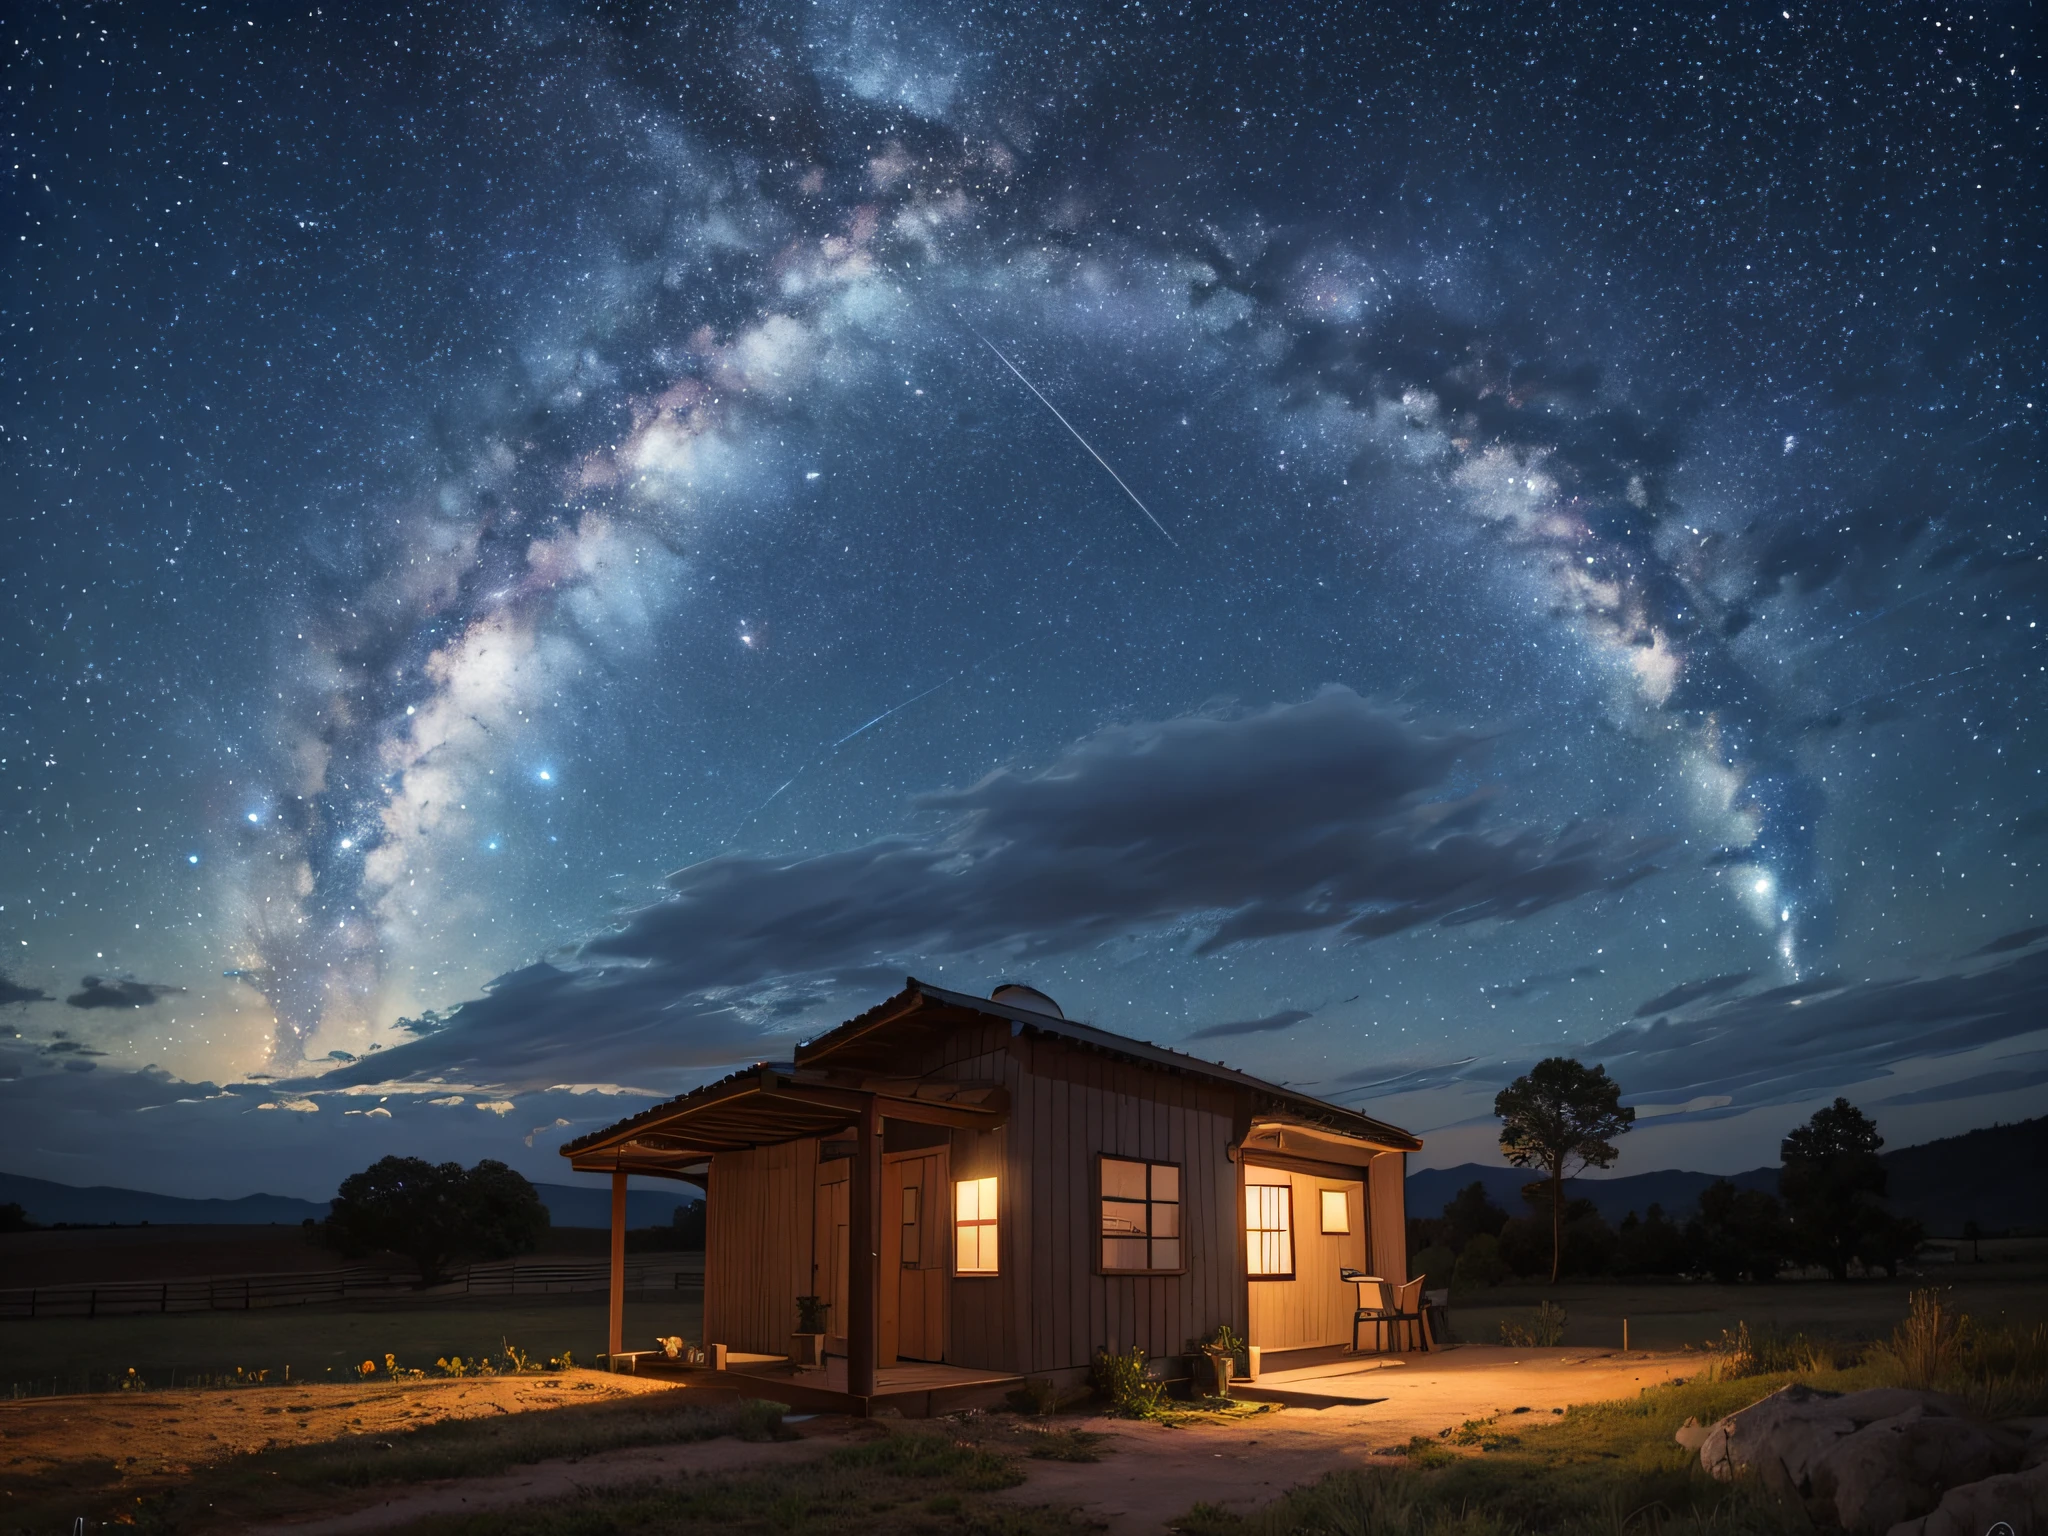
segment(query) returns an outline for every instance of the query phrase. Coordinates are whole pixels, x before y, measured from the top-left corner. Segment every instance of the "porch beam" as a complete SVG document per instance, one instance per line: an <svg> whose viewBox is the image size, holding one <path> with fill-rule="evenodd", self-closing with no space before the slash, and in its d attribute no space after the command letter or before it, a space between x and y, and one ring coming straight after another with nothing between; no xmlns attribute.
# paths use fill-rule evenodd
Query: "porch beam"
<svg viewBox="0 0 2048 1536"><path fill-rule="evenodd" d="M860 1095L863 1102L855 1119L856 1145L850 1173L849 1206L849 1252L847 1340L847 1391L858 1398L871 1398L876 1394L880 1325L880 1290L879 1235L882 1189L882 1129L880 1107L872 1095Z"/></svg>
<svg viewBox="0 0 2048 1536"><path fill-rule="evenodd" d="M613 1171L611 1181L610 1264L608 1310L608 1354L614 1358L624 1351L624 1330L625 1236L626 1231L628 1175L623 1169Z"/></svg>

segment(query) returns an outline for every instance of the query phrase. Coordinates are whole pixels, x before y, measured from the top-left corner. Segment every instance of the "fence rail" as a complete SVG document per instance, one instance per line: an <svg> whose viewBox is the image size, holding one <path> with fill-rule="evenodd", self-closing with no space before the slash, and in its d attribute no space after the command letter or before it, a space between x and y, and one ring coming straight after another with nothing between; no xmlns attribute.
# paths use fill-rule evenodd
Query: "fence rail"
<svg viewBox="0 0 2048 1536"><path fill-rule="evenodd" d="M607 1289L611 1275L608 1261L545 1263L518 1260L470 1266L439 1285L421 1289L412 1275L366 1265L328 1271L45 1286L0 1290L0 1318L132 1316L138 1314L252 1309L382 1297L431 1300L566 1293ZM625 1286L631 1291L666 1290L702 1295L702 1257L628 1261Z"/></svg>

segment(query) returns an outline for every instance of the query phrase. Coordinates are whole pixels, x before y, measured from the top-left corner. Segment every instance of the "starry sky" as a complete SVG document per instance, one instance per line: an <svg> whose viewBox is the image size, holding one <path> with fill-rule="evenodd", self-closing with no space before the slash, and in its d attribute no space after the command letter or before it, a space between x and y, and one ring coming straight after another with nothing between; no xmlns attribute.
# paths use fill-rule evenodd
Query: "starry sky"
<svg viewBox="0 0 2048 1536"><path fill-rule="evenodd" d="M194 1194L318 1194L384 1152L506 1161L560 1179L559 1142L821 1031L918 977L970 991L1024 979L1088 1020L1370 1108L1425 1135L1424 1165L1493 1155L1492 1093L1555 1050L1606 1062L1642 1118L1617 1169L1755 1167L1817 1102L1846 1092L1903 1145L2048 1105L2048 542L2040 490L2042 142L2024 5L1419 4L1396 7L769 3L620 6L514 1L493 7L19 6L0 19L10 113L0 430L0 1114L10 1172Z"/></svg>

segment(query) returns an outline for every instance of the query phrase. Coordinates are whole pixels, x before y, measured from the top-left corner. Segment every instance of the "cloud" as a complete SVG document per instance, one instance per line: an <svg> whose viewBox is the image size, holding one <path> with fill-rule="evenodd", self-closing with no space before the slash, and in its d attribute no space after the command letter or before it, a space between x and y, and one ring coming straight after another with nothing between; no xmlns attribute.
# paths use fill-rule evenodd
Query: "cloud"
<svg viewBox="0 0 2048 1536"><path fill-rule="evenodd" d="M2048 935L2048 925L2038 925L2011 932L1996 938L1971 953L1971 957L1988 956L2011 952L2028 947Z"/></svg>
<svg viewBox="0 0 2048 1536"><path fill-rule="evenodd" d="M1642 1003L1635 1012L1635 1017L1641 1018L1685 1007L1694 1002L1737 989L1751 978L1754 972L1744 971L1683 983Z"/></svg>
<svg viewBox="0 0 2048 1536"><path fill-rule="evenodd" d="M1269 936L1324 931L1363 941L1423 925L1520 919L1583 896L1619 891L1652 871L1646 849L1584 826L1553 834L1515 825L1486 829L1487 797L1447 793L1485 738L1468 731L1431 731L1336 687L1300 703L1107 728L1077 743L1040 771L1002 770L967 788L935 791L916 803L946 820L928 837L898 836L806 859L724 856L672 874L670 895L584 945L577 968L538 964L497 979L482 997L449 1012L425 1036L318 1080L363 1083L449 1071L515 1088L563 1081L645 1081L649 1072L723 1063L761 1053L788 997L817 995L820 982L983 951L1024 957L1076 951L1110 939L1181 928L1203 953Z"/></svg>
<svg viewBox="0 0 2048 1536"><path fill-rule="evenodd" d="M39 988L23 985L14 981L8 973L0 970L0 1007L15 1003L24 1005L35 1002L51 1000L51 995Z"/></svg>
<svg viewBox="0 0 2048 1536"><path fill-rule="evenodd" d="M1203 1028L1187 1036L1187 1040L1198 1040L1286 1030L1314 1016L1308 1010L1288 1009L1257 1019L1229 1022Z"/></svg>
<svg viewBox="0 0 2048 1536"><path fill-rule="evenodd" d="M2048 1082L2048 1065L2025 1070L2007 1069L1975 1075L1950 1082L1899 1094L1875 1101L1874 1107L1901 1107L1948 1102L2017 1090Z"/></svg>
<svg viewBox="0 0 2048 1536"><path fill-rule="evenodd" d="M1630 1099L1683 1103L1726 1094L1729 1105L1704 1115L1734 1115L1761 1106L1794 1102L1888 1077L1904 1062L1938 1060L2031 1035L2048 1028L2048 950L2038 950L1975 972L1852 982L1841 980L1787 987L1723 1002L1685 1015L1627 1024L1594 1041L1557 1042L1524 1058L1498 1058L1402 1075L1394 1092L1463 1085L1490 1086L1510 1081L1540 1056L1558 1051L1606 1065ZM1886 1103L1926 1103L2030 1084L2026 1075L2009 1073L1979 1087L1974 1078L1912 1091Z"/></svg>
<svg viewBox="0 0 2048 1536"><path fill-rule="evenodd" d="M129 981L108 981L89 975L82 978L82 990L64 998L67 1006L83 1009L139 1008L153 1005L161 996L179 994L185 989L175 986Z"/></svg>

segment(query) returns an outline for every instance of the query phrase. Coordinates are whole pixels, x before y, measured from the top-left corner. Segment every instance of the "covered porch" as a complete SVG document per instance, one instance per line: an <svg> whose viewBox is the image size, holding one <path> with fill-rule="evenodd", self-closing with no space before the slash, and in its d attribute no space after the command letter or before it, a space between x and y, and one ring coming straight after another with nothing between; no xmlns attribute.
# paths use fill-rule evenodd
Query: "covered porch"
<svg viewBox="0 0 2048 1536"><path fill-rule="evenodd" d="M998 1400L1018 1379L925 1361L896 1363L884 1352L884 1236L895 1232L884 1211L884 1126L890 1122L951 1130L992 1131L1007 1119L1008 1095L998 1083L902 1078L855 1070L765 1064L703 1088L564 1147L574 1170L611 1176L611 1261L607 1356L622 1367L665 1374L676 1368L626 1348L623 1325L627 1179L634 1174L695 1182L711 1203L721 1198L715 1158L796 1143L830 1144L836 1156L845 1158L843 1356L805 1372L769 1356L740 1357L723 1370L688 1373L707 1384L732 1385L800 1407L859 1413L890 1406L910 1417L979 1393ZM729 1341L715 1337L709 1304L712 1274L721 1261L715 1234L720 1222L706 1219L706 1355ZM762 1211L752 1220L789 1222L790 1214ZM795 1325L794 1296L772 1300L790 1308L790 1327Z"/></svg>

